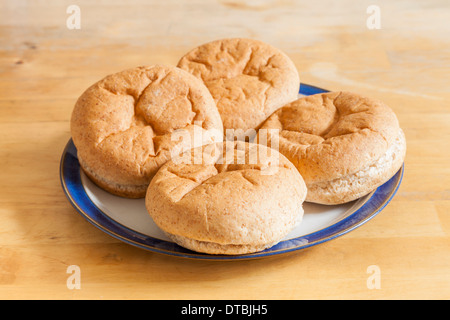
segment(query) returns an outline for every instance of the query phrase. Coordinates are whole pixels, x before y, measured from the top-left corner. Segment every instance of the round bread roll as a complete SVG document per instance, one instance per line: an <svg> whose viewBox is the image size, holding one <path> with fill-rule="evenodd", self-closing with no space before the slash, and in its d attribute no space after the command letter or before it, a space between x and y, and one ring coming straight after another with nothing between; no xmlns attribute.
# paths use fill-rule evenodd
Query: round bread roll
<svg viewBox="0 0 450 320"><path fill-rule="evenodd" d="M188 71L197 77L203 80L215 100L223 121L225 133L228 128L231 135L247 134L251 136L252 131L256 134L256 128L271 114L280 107L294 100L298 97L300 83L298 71L289 57L278 49L268 44L256 40L237 38L218 40L204 44L192 50L183 56L177 66ZM239 132L232 132L239 129Z"/></svg>
<svg viewBox="0 0 450 320"><path fill-rule="evenodd" d="M229 255L253 253L272 246L279 242L302 220L303 212L302 204L306 195L306 186L301 176L294 166L281 154L264 146L240 141L228 141L194 149L185 153L177 161L173 159L161 167L150 184L146 196L146 208L156 224L176 243L186 248L199 252L211 254L225 254Z"/></svg>
<svg viewBox="0 0 450 320"><path fill-rule="evenodd" d="M402 166L406 150L406 141L395 114L387 105L379 101L348 92L329 92L301 98L279 109L266 120L258 134L258 141L267 141L268 145L273 145L295 165L303 177L308 188L306 201L324 204L339 204L351 201L366 195L391 178ZM267 129L278 130L278 134L271 135Z"/></svg>
<svg viewBox="0 0 450 320"><path fill-rule="evenodd" d="M77 149L79 162L85 173L100 187L116 195L132 198L144 197L148 184L158 169L175 153L184 151L197 146L223 140L223 128L220 116L210 93L201 81L186 71L170 66L155 65L134 68L110 75L90 87L79 97L74 108L71 119L71 132L73 141ZM196 139L180 139L173 136L182 129Z"/></svg>

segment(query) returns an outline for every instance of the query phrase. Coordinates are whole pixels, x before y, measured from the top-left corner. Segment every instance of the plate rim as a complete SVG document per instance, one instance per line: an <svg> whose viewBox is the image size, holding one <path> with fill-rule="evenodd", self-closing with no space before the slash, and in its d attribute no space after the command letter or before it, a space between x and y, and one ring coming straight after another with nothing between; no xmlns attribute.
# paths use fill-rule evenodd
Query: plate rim
<svg viewBox="0 0 450 320"><path fill-rule="evenodd" d="M184 248L172 242L151 237L134 230L116 221L98 208L88 195L81 181L81 169L76 154L76 150L71 137L65 147L60 162L60 180L64 193L73 207L89 222L112 237L139 248L158 253L190 259L232 261L254 259L289 253L311 247L334 239L348 233L366 223L380 213L393 198L400 186L404 172L404 162L398 171L386 182L374 191L363 205L346 217L328 226L305 235L291 239L283 240L272 247L262 251L243 255L220 255L201 253ZM328 92L328 90L307 84L301 83L299 93L307 95ZM87 201L91 212L87 212L82 207L80 200ZM73 190L66 184L69 182L81 188ZM69 167L67 157L70 153L73 157ZM111 229L111 225L123 233L121 234ZM163 244L160 248L154 243ZM152 241L153 245L146 243L146 241ZM75 178L75 182L69 179ZM70 172L74 177L70 177ZM372 205L372 209L367 208ZM68 168L72 171L67 172Z"/></svg>

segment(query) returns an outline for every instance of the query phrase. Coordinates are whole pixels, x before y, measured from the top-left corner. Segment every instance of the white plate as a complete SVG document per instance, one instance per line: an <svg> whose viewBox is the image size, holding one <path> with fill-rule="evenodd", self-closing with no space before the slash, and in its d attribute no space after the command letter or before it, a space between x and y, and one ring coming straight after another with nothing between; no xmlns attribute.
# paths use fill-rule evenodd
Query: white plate
<svg viewBox="0 0 450 320"><path fill-rule="evenodd" d="M215 260L230 260L259 258L298 250L331 240L348 232L368 221L382 210L392 198L400 185L404 168L403 166L390 180L371 193L355 201L340 205L328 206L309 203L304 203L304 215L302 223L276 245L263 251L251 254L239 255L211 255L194 252L181 247L174 243L160 230L146 211L144 199L128 199L112 195L95 185L82 171L78 161L76 149L71 139L62 154L60 172L62 187L72 205L90 222L100 229L116 238L133 245L150 251L188 258ZM302 84L300 88L300 94L307 95L326 92L326 90L308 85Z"/></svg>

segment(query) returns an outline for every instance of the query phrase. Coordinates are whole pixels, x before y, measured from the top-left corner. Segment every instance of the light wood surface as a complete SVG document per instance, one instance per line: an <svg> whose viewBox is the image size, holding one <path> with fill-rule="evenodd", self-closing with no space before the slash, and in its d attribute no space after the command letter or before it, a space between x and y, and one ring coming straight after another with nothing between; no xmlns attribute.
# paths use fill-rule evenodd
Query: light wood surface
<svg viewBox="0 0 450 320"><path fill-rule="evenodd" d="M450 299L450 6L448 1L295 1L291 0L155 1L29 1L3 0L0 4L0 297L4 299ZM408 146L403 182L394 200L376 217L361 227L330 242L288 255L250 261L220 262L187 260L144 251L121 242L96 229L74 210L65 197L59 181L59 162L64 147L70 137L69 120L75 100L91 84L108 74L139 65L160 63L175 64L180 56L189 49L205 41L234 36L259 39L275 45L287 53L295 62L303 82L333 90L350 90L382 99L394 109L405 132ZM68 29L66 8L75 2L81 9L81 29ZM380 29L368 29L366 22L370 15L366 10L372 3L380 7ZM80 289L69 289L67 269L71 264L81 267ZM375 265L379 270L380 287L370 289L368 267Z"/></svg>

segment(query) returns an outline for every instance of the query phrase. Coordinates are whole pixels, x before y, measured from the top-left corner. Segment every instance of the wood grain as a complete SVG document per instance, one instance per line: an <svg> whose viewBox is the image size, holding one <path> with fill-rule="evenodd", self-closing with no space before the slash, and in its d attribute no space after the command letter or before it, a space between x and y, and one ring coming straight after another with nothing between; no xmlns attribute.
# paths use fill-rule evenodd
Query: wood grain
<svg viewBox="0 0 450 320"><path fill-rule="evenodd" d="M0 3L0 201L0 299L394 299L450 299L450 108L448 102L450 98L450 6L446 0L420 1L377 1L381 10L381 30L370 30L366 27L367 7L374 1L327 0L304 2L288 0L224 1L112 1L97 3L85 0L77 2L81 10L81 30L69 30L66 25L68 1L47 1L31 2L8 0ZM89 85L108 74L131 67L156 63L175 64L183 53L200 43L224 37L250 37L271 43L284 51L294 60L303 82L333 90L350 90L382 99L394 109L406 134L408 148L403 182L394 200L374 219L347 235L313 248L287 255L251 261L221 262L194 261L150 253L127 245L99 231L77 214L65 197L59 181L59 161L64 147L70 137L69 120L75 100ZM68 265L78 265L81 270L81 289L70 289L66 286ZM377 265L381 272L381 289L369 289L367 267Z"/></svg>

